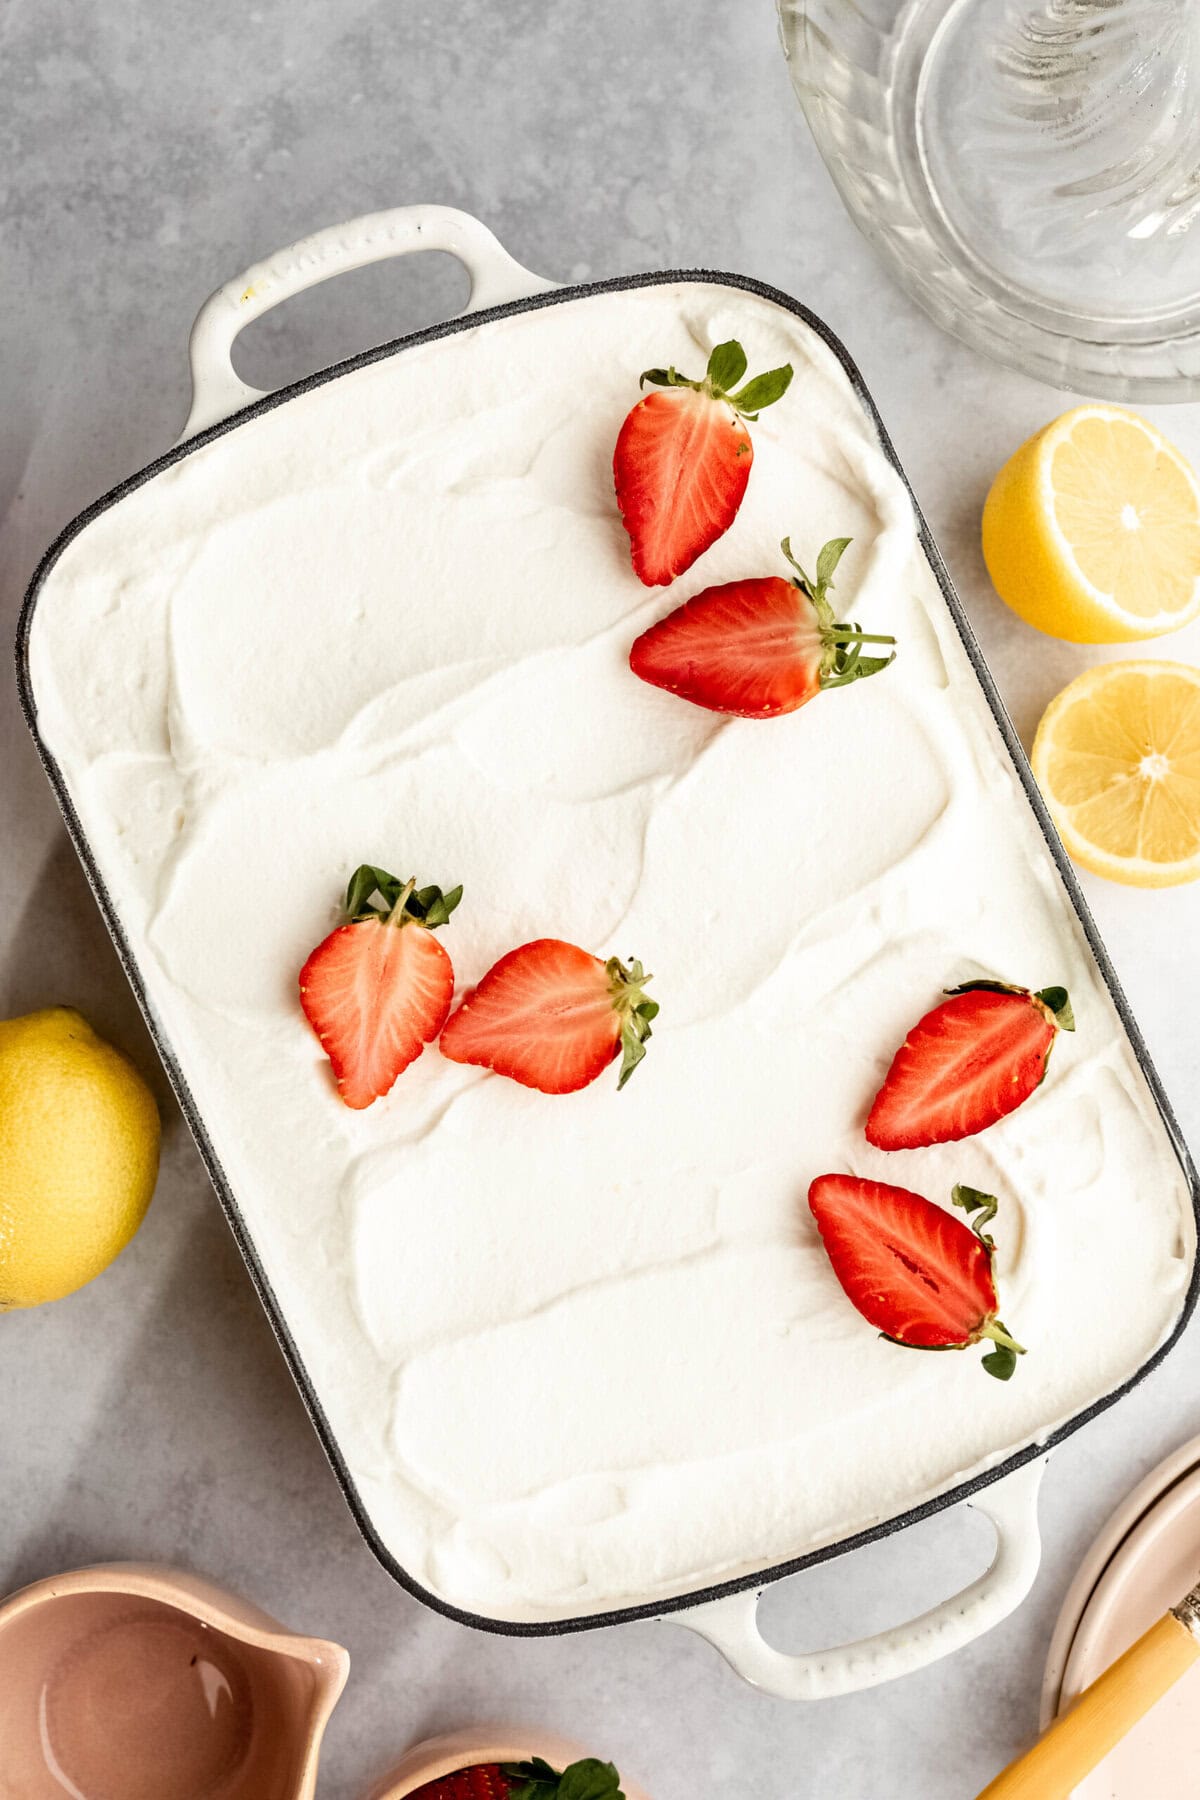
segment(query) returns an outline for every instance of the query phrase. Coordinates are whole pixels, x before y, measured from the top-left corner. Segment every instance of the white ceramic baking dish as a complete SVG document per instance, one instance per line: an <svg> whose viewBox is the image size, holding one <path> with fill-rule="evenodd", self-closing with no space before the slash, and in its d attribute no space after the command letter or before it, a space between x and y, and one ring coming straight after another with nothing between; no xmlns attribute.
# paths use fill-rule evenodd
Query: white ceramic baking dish
<svg viewBox="0 0 1200 1800"><path fill-rule="evenodd" d="M56 758L38 733L38 694L29 673L29 637L41 590L63 549L100 514L222 433L252 429L255 418L293 396L365 364L459 329L454 321L389 345L269 396L248 387L232 368L231 351L239 331L270 308L321 280L381 259L427 249L449 252L462 262L471 278L470 323L474 325L582 296L672 280L702 279L764 296L804 320L839 359L889 458L902 474L861 377L825 325L785 296L739 276L675 273L562 289L518 266L480 222L450 209L420 205L368 216L303 240L227 283L202 308L191 335L192 407L181 444L78 518L49 551L31 585L21 622L18 655L22 702L64 817L245 1260L357 1522L377 1555L394 1576L433 1606L476 1627L520 1634L567 1631L660 1615L709 1639L746 1679L781 1696L812 1698L860 1689L911 1671L970 1642L1006 1616L1024 1598L1039 1562L1037 1492L1046 1450L1133 1386L1171 1348L1195 1302L1194 1267L1185 1306L1168 1340L1129 1381L1011 1457L918 1508L777 1566L648 1606L634 1606L586 1617L516 1624L458 1610L427 1591L392 1559L376 1532L267 1278L256 1244L251 1211L228 1183L174 1047L158 1021L145 960L125 935ZM991 1567L968 1587L914 1620L860 1642L809 1655L784 1655L763 1640L756 1618L759 1595L767 1584L891 1533L960 1501L968 1501L993 1523L997 1543ZM1163 1125L1197 1204L1196 1174L1001 703L925 524L915 512L922 544L1007 750L1162 1117Z"/></svg>

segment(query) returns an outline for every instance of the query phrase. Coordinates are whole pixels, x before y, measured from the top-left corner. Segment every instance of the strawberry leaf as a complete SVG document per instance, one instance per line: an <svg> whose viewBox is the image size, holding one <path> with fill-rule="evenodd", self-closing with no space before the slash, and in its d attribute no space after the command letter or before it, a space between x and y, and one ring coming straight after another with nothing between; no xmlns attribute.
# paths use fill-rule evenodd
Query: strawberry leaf
<svg viewBox="0 0 1200 1800"><path fill-rule="evenodd" d="M345 909L352 920L371 915L380 910L390 911L397 901L404 883L380 868L364 864L355 870L348 885L345 898ZM377 893L384 902L383 908L377 908L370 904Z"/></svg>
<svg viewBox="0 0 1200 1800"><path fill-rule="evenodd" d="M850 537L828 540L819 553L817 565L817 585L823 594L833 585L832 578L845 551L852 541Z"/></svg>
<svg viewBox="0 0 1200 1800"><path fill-rule="evenodd" d="M501 1773L510 1785L514 1783L524 1784L511 1789L515 1800L542 1800L542 1796L557 1796L560 1774L541 1758L534 1758L525 1762L501 1766Z"/></svg>
<svg viewBox="0 0 1200 1800"><path fill-rule="evenodd" d="M694 380L679 373L674 366L646 369L639 378L639 388L647 385L687 387L728 401L739 414L753 421L762 409L780 399L792 381L793 370L790 364L767 372L751 380L736 394L729 392L745 373L747 362L744 350L737 340L730 340L713 348L703 381Z"/></svg>
<svg viewBox="0 0 1200 1800"><path fill-rule="evenodd" d="M967 1213L977 1234L990 1249L993 1241L984 1235L983 1227L989 1224L998 1211L999 1203L996 1197L962 1184L956 1184L952 1191L952 1203ZM977 1211L981 1216L977 1218L973 1216Z"/></svg>
<svg viewBox="0 0 1200 1800"><path fill-rule="evenodd" d="M847 537L828 540L819 552L816 579L811 578L792 552L789 536L781 541L782 553L795 571L793 583L813 606L822 642L820 685L822 689L846 686L857 680L876 674L894 662L895 652L888 656L863 656L863 646L871 644L894 646L895 640L891 635L863 633L855 622L837 622L826 594L833 584L832 578L846 549L853 540Z"/></svg>
<svg viewBox="0 0 1200 1800"><path fill-rule="evenodd" d="M886 657L866 657L861 654L862 643L877 641L892 642L891 638L880 640L860 633L852 626L835 625L831 630L841 635L833 640L835 646L821 677L821 689L842 687L875 674L889 666L895 659L895 652Z"/></svg>
<svg viewBox="0 0 1200 1800"><path fill-rule="evenodd" d="M627 1016L621 1030L622 1061L618 1082L618 1092L623 1088L646 1055L646 1042L652 1034L649 1021L639 1008Z"/></svg>
<svg viewBox="0 0 1200 1800"><path fill-rule="evenodd" d="M708 364L706 378L715 395L724 395L730 392L745 375L747 367L747 356L738 340L730 340L713 348Z"/></svg>
<svg viewBox="0 0 1200 1800"><path fill-rule="evenodd" d="M570 1766L564 1773L559 1785L557 1800L624 1800L617 1769L610 1763L602 1763L595 1759L586 1759Z"/></svg>
<svg viewBox="0 0 1200 1800"><path fill-rule="evenodd" d="M781 551L796 573L795 583L806 596L815 603L818 597L816 585L809 577L792 552L789 535L781 541Z"/></svg>
<svg viewBox="0 0 1200 1800"><path fill-rule="evenodd" d="M789 364L755 377L738 392L730 396L731 402L738 412L753 419L763 409L779 400L787 390L793 377L793 367Z"/></svg>
<svg viewBox="0 0 1200 1800"><path fill-rule="evenodd" d="M1009 1381L1017 1366L1017 1354L1006 1345L999 1345L983 1357L982 1366L988 1374L1001 1381Z"/></svg>
<svg viewBox="0 0 1200 1800"><path fill-rule="evenodd" d="M436 884L417 890L413 879L403 881L386 871L373 865L364 864L354 871L347 888L344 903L346 913L352 922L375 918L398 924L412 921L433 929L446 923L462 898L463 890L461 885L444 894Z"/></svg>
<svg viewBox="0 0 1200 1800"><path fill-rule="evenodd" d="M1035 995L1055 1016L1057 1024L1060 1029L1073 1032L1075 1028L1074 1015L1067 990L1059 985L1039 990Z"/></svg>
<svg viewBox="0 0 1200 1800"><path fill-rule="evenodd" d="M832 578L845 551L853 540L848 537L829 540L822 547L818 556L816 580L811 579L792 553L789 537L781 541L782 552L795 571L798 578L797 584L820 611L828 591L833 585ZM854 629L852 627L838 626L840 630ZM832 621L832 611L827 616Z"/></svg>
<svg viewBox="0 0 1200 1800"><path fill-rule="evenodd" d="M422 923L429 929L434 929L446 923L462 898L463 888L461 883L445 895L439 888L425 889L412 897L420 903Z"/></svg>
<svg viewBox="0 0 1200 1800"><path fill-rule="evenodd" d="M539 1757L530 1761L502 1767L501 1772L511 1787L511 1800L624 1800L618 1773L614 1765L589 1758L573 1763L560 1775Z"/></svg>
<svg viewBox="0 0 1200 1800"><path fill-rule="evenodd" d="M877 673L889 666L895 659L895 653L887 657L864 657L860 656L856 658L851 679L863 678Z"/></svg>
<svg viewBox="0 0 1200 1800"><path fill-rule="evenodd" d="M646 1043L652 1035L651 1024L660 1011L658 1003L645 997L643 987L649 979L640 960L632 959L628 967L616 956L607 959L606 967L613 1003L621 1018L620 1043L622 1055L618 1086L619 1092L646 1056Z"/></svg>

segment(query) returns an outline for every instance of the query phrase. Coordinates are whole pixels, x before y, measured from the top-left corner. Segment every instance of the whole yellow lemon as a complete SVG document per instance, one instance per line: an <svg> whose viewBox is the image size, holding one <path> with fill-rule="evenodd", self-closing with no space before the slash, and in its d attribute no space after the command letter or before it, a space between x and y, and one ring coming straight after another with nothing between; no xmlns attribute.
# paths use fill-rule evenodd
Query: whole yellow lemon
<svg viewBox="0 0 1200 1800"><path fill-rule="evenodd" d="M0 1310L29 1307L66 1296L95 1277L114 1260L139 1228L155 1189L161 1123L151 1091L131 1063L71 1008L53 1007L0 1023Z"/></svg>

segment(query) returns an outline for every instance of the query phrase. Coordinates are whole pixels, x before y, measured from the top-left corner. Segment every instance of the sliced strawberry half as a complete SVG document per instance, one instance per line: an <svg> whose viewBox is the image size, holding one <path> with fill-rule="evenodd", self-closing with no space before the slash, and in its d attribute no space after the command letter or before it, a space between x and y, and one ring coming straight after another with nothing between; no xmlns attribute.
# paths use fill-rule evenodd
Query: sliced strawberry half
<svg viewBox="0 0 1200 1800"><path fill-rule="evenodd" d="M809 1189L809 1203L837 1280L856 1309L889 1340L906 1347L930 1350L962 1349L988 1338L996 1347L982 1359L986 1371L1007 1381L1024 1351L999 1320L994 1267L994 1242L983 1230L998 1210L996 1198L960 1184L953 1189L952 1203L977 1219L972 1227L915 1192L849 1175L829 1174L817 1178Z"/></svg>
<svg viewBox="0 0 1200 1800"><path fill-rule="evenodd" d="M974 982L949 991L946 998L914 1026L897 1052L873 1102L866 1125L867 1140L884 1151L920 1147L966 1138L982 1131L1019 1107L1042 1083L1058 1032L1074 1030L1074 1019L1066 989L1054 986L1037 992L993 982Z"/></svg>
<svg viewBox="0 0 1200 1800"><path fill-rule="evenodd" d="M614 476L619 507L631 542L634 571L646 586L666 585L685 570L732 525L745 493L754 452L747 426L763 408L781 398L793 378L791 365L782 366L741 385L748 361L740 343L731 340L713 349L704 378L692 381L671 367L645 370L639 385L654 384L656 389L633 407L621 428L614 453Z"/></svg>
<svg viewBox="0 0 1200 1800"><path fill-rule="evenodd" d="M463 895L461 886L445 894L435 885L418 890L414 880L402 881L373 865L362 865L351 878L344 901L349 922L335 929L310 955L300 973L300 1004L332 1065L340 1097L351 1109L362 1110L387 1093L399 1075L441 1031L453 1000L454 974L451 959L432 933L447 921Z"/></svg>
<svg viewBox="0 0 1200 1800"><path fill-rule="evenodd" d="M644 996L647 975L638 961L626 965L614 956L606 961L570 943L554 939L540 939L510 951L495 964L447 1022L440 1039L441 1052L454 1061L479 1065L546 1093L560 1094L576 1091L592 1083L621 1051L620 1089L644 1057L658 1005Z"/></svg>
<svg viewBox="0 0 1200 1800"><path fill-rule="evenodd" d="M512 1765L477 1765L433 1781L415 1791L410 1800L624 1800L616 1767L588 1757L558 1772L539 1757Z"/></svg>
<svg viewBox="0 0 1200 1800"><path fill-rule="evenodd" d="M749 579L707 588L643 633L632 646L629 665L641 679L707 709L747 718L766 719L795 711L824 689L843 686L884 669L893 657L863 656L864 644L894 645L894 637L864 634L856 625L837 622L827 597L837 565L851 539L840 538L824 544L813 580L792 557L789 539L781 545L796 575Z"/></svg>

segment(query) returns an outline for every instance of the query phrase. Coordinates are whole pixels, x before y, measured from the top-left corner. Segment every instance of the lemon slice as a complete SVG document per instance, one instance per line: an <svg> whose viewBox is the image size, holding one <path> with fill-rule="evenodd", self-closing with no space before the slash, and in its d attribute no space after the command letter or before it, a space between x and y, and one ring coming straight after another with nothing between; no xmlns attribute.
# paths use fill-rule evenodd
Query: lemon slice
<svg viewBox="0 0 1200 1800"><path fill-rule="evenodd" d="M983 553L996 591L1024 620L1050 635L1079 643L1134 641L1177 629L1200 614L1200 486L1188 461L1144 419L1121 408L1090 405L1066 413L1024 444L997 474L983 513Z"/></svg>
<svg viewBox="0 0 1200 1800"><path fill-rule="evenodd" d="M1057 828L1072 859L1085 868L1116 881L1144 887L1171 885L1200 879L1200 669L1169 661L1124 661L1095 666L1072 681L1049 706L1039 725L1032 751L1032 765Z"/></svg>

